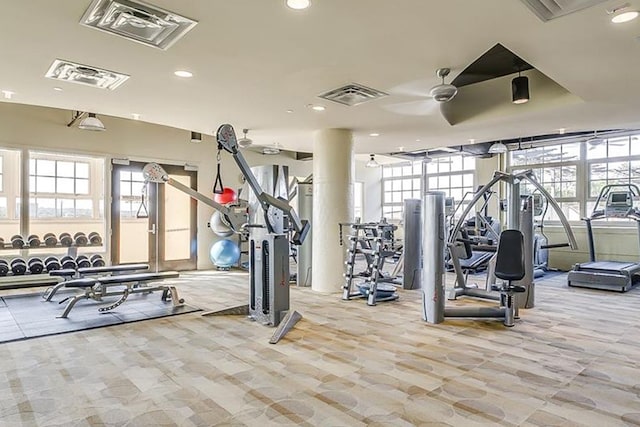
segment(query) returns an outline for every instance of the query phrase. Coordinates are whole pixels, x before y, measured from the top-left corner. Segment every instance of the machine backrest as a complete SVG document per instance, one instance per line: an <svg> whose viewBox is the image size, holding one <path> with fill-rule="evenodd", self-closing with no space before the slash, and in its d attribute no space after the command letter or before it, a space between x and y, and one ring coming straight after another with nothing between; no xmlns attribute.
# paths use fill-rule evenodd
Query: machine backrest
<svg viewBox="0 0 640 427"><path fill-rule="evenodd" d="M518 230L513 229L509 229L503 231L500 235L497 251L495 270L495 276L500 279L509 281L522 279L525 275L524 254L524 238L522 233Z"/></svg>
<svg viewBox="0 0 640 427"><path fill-rule="evenodd" d="M460 258L463 259L470 259L473 255L472 248L470 242L469 236L466 230L462 229L460 231L460 235L461 239L458 240L463 242L465 256Z"/></svg>

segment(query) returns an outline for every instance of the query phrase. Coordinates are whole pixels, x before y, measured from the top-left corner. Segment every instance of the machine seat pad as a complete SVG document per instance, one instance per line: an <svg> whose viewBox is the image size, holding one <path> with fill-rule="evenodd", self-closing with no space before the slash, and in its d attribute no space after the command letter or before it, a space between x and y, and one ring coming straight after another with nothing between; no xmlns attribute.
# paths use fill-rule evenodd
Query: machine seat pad
<svg viewBox="0 0 640 427"><path fill-rule="evenodd" d="M522 279L525 275L524 250L524 239L523 234L518 230L510 229L503 231L500 235L496 257L495 272L495 276L500 279L509 281Z"/></svg>
<svg viewBox="0 0 640 427"><path fill-rule="evenodd" d="M166 272L148 273L142 273L122 275L116 275L104 277L101 278L97 281L103 284L115 284L133 282L145 282L179 277L179 273L175 271L164 271Z"/></svg>
<svg viewBox="0 0 640 427"><path fill-rule="evenodd" d="M64 282L65 287L68 288L89 288L95 285L98 281L97 279L89 278L82 278L78 279L74 279Z"/></svg>
<svg viewBox="0 0 640 427"><path fill-rule="evenodd" d="M145 270L149 270L149 264L137 263L139 264L129 264L117 265L98 267L92 267L78 268L78 273L83 274L81 275L94 274L109 273L130 271Z"/></svg>

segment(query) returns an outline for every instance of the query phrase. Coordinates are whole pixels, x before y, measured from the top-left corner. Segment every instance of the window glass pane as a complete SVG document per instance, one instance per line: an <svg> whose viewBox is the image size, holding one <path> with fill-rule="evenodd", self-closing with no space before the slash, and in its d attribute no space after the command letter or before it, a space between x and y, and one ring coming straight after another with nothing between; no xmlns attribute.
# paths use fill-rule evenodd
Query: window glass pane
<svg viewBox="0 0 640 427"><path fill-rule="evenodd" d="M450 180L449 176L439 176L438 179L438 189L444 189L449 187L449 184Z"/></svg>
<svg viewBox="0 0 640 427"><path fill-rule="evenodd" d="M74 177L75 171L75 166L74 162L62 161L58 161L57 164L57 176L64 177Z"/></svg>
<svg viewBox="0 0 640 427"><path fill-rule="evenodd" d="M57 215L64 218L71 218L75 217L75 199L58 199L56 204L57 208Z"/></svg>
<svg viewBox="0 0 640 427"><path fill-rule="evenodd" d="M74 179L72 178L58 178L56 179L57 183L56 192L59 193L70 194L74 194Z"/></svg>
<svg viewBox="0 0 640 427"><path fill-rule="evenodd" d="M466 187L473 187L473 174L464 174L463 177L463 185Z"/></svg>
<svg viewBox="0 0 640 427"><path fill-rule="evenodd" d="M412 165L402 166L402 176L408 176L412 175L413 169Z"/></svg>
<svg viewBox="0 0 640 427"><path fill-rule="evenodd" d="M430 163L427 164L427 169L426 173L429 174L434 174L438 172L438 164L435 160Z"/></svg>
<svg viewBox="0 0 640 427"><path fill-rule="evenodd" d="M6 218L8 217L8 213L7 198L5 197L0 197L0 218Z"/></svg>
<svg viewBox="0 0 640 427"><path fill-rule="evenodd" d="M633 156L636 155L640 155L640 137L639 135L635 135L630 137L630 149L631 153L629 153Z"/></svg>
<svg viewBox="0 0 640 427"><path fill-rule="evenodd" d="M52 218L56 216L55 203L55 199L45 198L35 198L37 199L31 199L32 203L35 200L35 216L39 218ZM33 212L33 203L31 207L31 212ZM30 215L33 216L33 214Z"/></svg>
<svg viewBox="0 0 640 427"><path fill-rule="evenodd" d="M76 162L76 167L75 176L78 178L89 178L89 165L88 163L80 162Z"/></svg>
<svg viewBox="0 0 640 427"><path fill-rule="evenodd" d="M405 199L409 199L412 198L412 192L410 191L404 191L402 192L402 196L403 202Z"/></svg>
<svg viewBox="0 0 640 427"><path fill-rule="evenodd" d="M418 162L414 162L413 165L413 174L416 175L421 175L422 173L422 162L420 161Z"/></svg>
<svg viewBox="0 0 640 427"><path fill-rule="evenodd" d="M629 179L629 162L609 162L608 165L608 179Z"/></svg>
<svg viewBox="0 0 640 427"><path fill-rule="evenodd" d="M402 180L395 180L393 181L392 182L392 190L395 191L401 191L402 189Z"/></svg>
<svg viewBox="0 0 640 427"><path fill-rule="evenodd" d="M383 202L384 204L391 203L392 201L392 192L384 192L383 198Z"/></svg>
<svg viewBox="0 0 640 427"><path fill-rule="evenodd" d="M76 204L75 217L82 217L91 218L93 215L93 204L92 200L88 199L77 199Z"/></svg>
<svg viewBox="0 0 640 427"><path fill-rule="evenodd" d="M462 166L462 162L463 162L462 156L452 156L450 157L451 163L450 170L454 172L463 170Z"/></svg>
<svg viewBox="0 0 640 427"><path fill-rule="evenodd" d="M627 157L630 151L629 148L629 137L623 137L619 138L612 138L608 140L608 157Z"/></svg>
<svg viewBox="0 0 640 427"><path fill-rule="evenodd" d="M44 176L55 176L55 161L41 159L37 159L36 167L36 171L37 175Z"/></svg>
<svg viewBox="0 0 640 427"><path fill-rule="evenodd" d="M76 190L76 194L89 194L89 180L87 179L77 179L75 180Z"/></svg>
<svg viewBox="0 0 640 427"><path fill-rule="evenodd" d="M414 178L413 181L413 189L415 190L419 190L421 186L421 182L420 184L421 179L419 178Z"/></svg>
<svg viewBox="0 0 640 427"><path fill-rule="evenodd" d="M590 180L595 180L606 179L607 175L607 164L605 163L594 163L590 165L590 170L589 174Z"/></svg>
<svg viewBox="0 0 640 427"><path fill-rule="evenodd" d="M456 174L457 175L452 175L450 178L450 183L451 187L462 187L463 185L463 180L462 175Z"/></svg>
<svg viewBox="0 0 640 427"><path fill-rule="evenodd" d="M402 201L402 193L400 192L396 192L392 193L392 202L395 203L401 203Z"/></svg>
<svg viewBox="0 0 640 427"><path fill-rule="evenodd" d="M607 181L605 180L594 180L590 182L590 187L589 196L592 197L597 197L602 189L607 183Z"/></svg>
<svg viewBox="0 0 640 427"><path fill-rule="evenodd" d="M438 188L438 178L436 177L429 177L428 180L428 184L429 190L434 190Z"/></svg>
<svg viewBox="0 0 640 427"><path fill-rule="evenodd" d="M47 177L38 176L36 179L36 184L35 188L37 193L55 193L55 178L51 177Z"/></svg>
<svg viewBox="0 0 640 427"><path fill-rule="evenodd" d="M384 191L391 191L392 189L392 182L390 181L384 181L383 188ZM130 194L131 193L127 194L130 195Z"/></svg>
<svg viewBox="0 0 640 427"><path fill-rule="evenodd" d="M574 143L570 144L562 144L562 161L576 161L580 159L581 143Z"/></svg>
<svg viewBox="0 0 640 427"><path fill-rule="evenodd" d="M416 199L420 199L421 198L420 191L418 190L414 190L413 193L412 198Z"/></svg>
<svg viewBox="0 0 640 427"><path fill-rule="evenodd" d="M3 190L3 175L0 174L0 192L4 191Z"/></svg>
<svg viewBox="0 0 640 427"><path fill-rule="evenodd" d="M475 169L476 165L476 161L475 157L464 157L464 170L471 170Z"/></svg>
<svg viewBox="0 0 640 427"><path fill-rule="evenodd" d="M439 173L448 172L450 171L451 161L447 156L446 158L442 158L438 159L438 171Z"/></svg>
<svg viewBox="0 0 640 427"><path fill-rule="evenodd" d="M605 143L591 144L587 143L587 159L601 159L607 157L607 147Z"/></svg>

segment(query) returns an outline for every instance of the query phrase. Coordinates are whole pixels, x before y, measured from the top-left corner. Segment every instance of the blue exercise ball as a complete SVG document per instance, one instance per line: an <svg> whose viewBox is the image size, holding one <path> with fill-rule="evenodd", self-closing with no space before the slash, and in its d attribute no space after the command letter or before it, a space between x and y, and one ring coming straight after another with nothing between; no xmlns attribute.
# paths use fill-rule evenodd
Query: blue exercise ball
<svg viewBox="0 0 640 427"><path fill-rule="evenodd" d="M209 255L210 255L210 259L217 267L228 268L236 264L240 257L240 250L237 244L229 239L225 239L215 242L211 247Z"/></svg>

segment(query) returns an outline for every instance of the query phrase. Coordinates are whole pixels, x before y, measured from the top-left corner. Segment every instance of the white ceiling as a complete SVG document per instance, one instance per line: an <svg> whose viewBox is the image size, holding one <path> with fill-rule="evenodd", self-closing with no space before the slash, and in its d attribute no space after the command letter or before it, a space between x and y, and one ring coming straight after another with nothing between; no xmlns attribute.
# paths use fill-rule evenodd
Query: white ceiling
<svg viewBox="0 0 640 427"><path fill-rule="evenodd" d="M23 0L3 2L3 23L0 27L0 89L15 91L13 102L79 110L126 118L137 112L144 121L213 134L221 123L233 123L238 133L245 127L252 129L249 135L258 144L278 143L286 148L312 152L313 130L336 127L353 129L358 153L375 153L467 143L470 138L480 141L550 133L561 127L573 131L601 128L640 127L640 41L640 19L621 25L612 25L606 11L621 2L609 2L544 24L521 1L478 0L314 0L311 9L296 12L284 6L284 0L151 0L155 5L197 20L199 25L165 52L82 26L78 23L91 0ZM450 126L438 109L425 108L422 115L399 114L392 105L425 100L423 96L404 94L398 88L424 88L424 94L439 81L434 72L439 67L453 68L449 81L494 44L501 43L569 92L573 102L543 104L545 99L536 99L536 87L532 79L530 104L510 105L509 77L504 82L505 103L500 114L485 114ZM43 76L56 57L129 74L131 78L117 90L109 91L56 82ZM393 94L388 97L355 107L348 107L315 98L318 94L352 81ZM172 74L177 68L193 71L193 79L180 79ZM318 114L305 106L312 103L326 104L327 110ZM631 0L632 6L640 9L640 0ZM56 85L64 89L61 93L53 90Z"/></svg>

